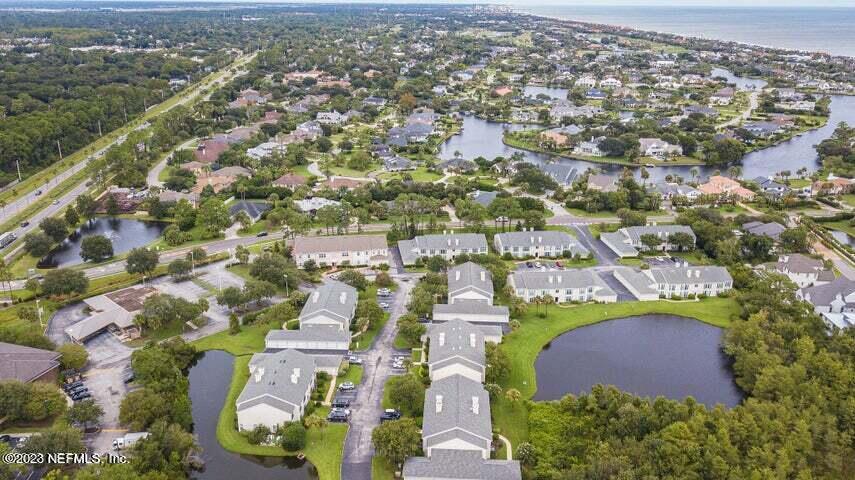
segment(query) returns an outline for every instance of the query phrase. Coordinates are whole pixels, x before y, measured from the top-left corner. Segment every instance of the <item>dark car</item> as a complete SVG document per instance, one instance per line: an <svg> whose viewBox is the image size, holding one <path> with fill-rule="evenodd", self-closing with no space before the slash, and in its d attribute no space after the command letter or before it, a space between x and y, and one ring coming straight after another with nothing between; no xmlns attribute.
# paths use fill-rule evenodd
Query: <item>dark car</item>
<svg viewBox="0 0 855 480"><path fill-rule="evenodd" d="M340 408L345 409L350 407L350 401L346 399L335 399L331 404L333 408Z"/></svg>
<svg viewBox="0 0 855 480"><path fill-rule="evenodd" d="M334 422L343 423L348 421L348 415L343 411L332 410L328 415L327 420L330 422Z"/></svg>
<svg viewBox="0 0 855 480"><path fill-rule="evenodd" d="M68 391L68 394L73 396L84 392L88 392L88 388L84 386L78 386L80 387L75 387L75 388Z"/></svg>
<svg viewBox="0 0 855 480"><path fill-rule="evenodd" d="M86 392L82 392L78 394L72 395L72 400L76 402L84 400L92 397L92 396L87 390Z"/></svg>
<svg viewBox="0 0 855 480"><path fill-rule="evenodd" d="M531 268L533 267L533 263L529 261L525 263L526 267Z"/></svg>
<svg viewBox="0 0 855 480"><path fill-rule="evenodd" d="M20 223L20 227L23 228L29 226L30 222L28 221L24 221Z"/></svg>
<svg viewBox="0 0 855 480"><path fill-rule="evenodd" d="M398 410L394 409L385 409L380 418L381 423L386 421L390 421L397 420L401 418L401 414Z"/></svg>
<svg viewBox="0 0 855 480"><path fill-rule="evenodd" d="M35 192L35 196L38 196L42 194L43 193L41 189L40 189Z"/></svg>
<svg viewBox="0 0 855 480"><path fill-rule="evenodd" d="M257 237L264 237L268 235L268 232L266 231L262 231L257 234Z"/></svg>
<svg viewBox="0 0 855 480"><path fill-rule="evenodd" d="M77 381L75 382L63 385L63 389L67 392L84 385L82 381Z"/></svg>
<svg viewBox="0 0 855 480"><path fill-rule="evenodd" d="M132 371L125 373L123 377L123 382L126 384L133 382L135 379L135 375L133 371Z"/></svg>

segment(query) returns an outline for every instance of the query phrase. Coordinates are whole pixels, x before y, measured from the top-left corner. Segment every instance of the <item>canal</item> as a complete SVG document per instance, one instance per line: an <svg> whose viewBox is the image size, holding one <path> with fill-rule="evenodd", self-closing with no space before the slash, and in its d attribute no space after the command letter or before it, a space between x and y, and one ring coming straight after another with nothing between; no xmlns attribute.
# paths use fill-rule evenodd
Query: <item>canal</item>
<svg viewBox="0 0 855 480"><path fill-rule="evenodd" d="M231 382L234 363L234 356L222 351L210 351L201 354L189 372L190 392L194 425L194 432L202 449L202 457L205 463L205 470L194 474L193 478L200 480L227 480L242 479L265 480L316 480L317 476L311 463L299 460L295 457L267 457L235 454L227 451L217 441L216 430L220 412L223 407Z"/></svg>
<svg viewBox="0 0 855 480"><path fill-rule="evenodd" d="M741 402L743 395L734 382L728 359L720 349L722 330L695 320L671 315L646 315L607 321L569 331L554 339L539 355L535 363L538 389L533 400L557 400L567 394L587 393L596 384L613 385L624 391L643 397L661 396L677 400L690 396L709 407L719 403L732 408Z"/></svg>
<svg viewBox="0 0 855 480"><path fill-rule="evenodd" d="M741 162L743 178L752 179L758 176L768 177L784 170L795 172L802 167L807 167L810 172L820 167L814 145L831 136L840 121L855 125L855 96L831 96L831 115L828 123L823 127L806 133L772 147L747 154ZM569 165L582 172L590 168L598 168L610 173L617 173L623 170L623 166L567 159L513 148L504 144L502 140L505 130L514 131L527 128L543 128L536 126L491 122L472 116L464 116L462 133L450 138L440 146L439 157L443 159L451 158L459 151L465 158L472 159L481 156L490 160L498 156L508 158L518 151L528 162L540 165L551 162ZM681 176L686 179L691 178L691 166L677 166L665 167L648 168L652 181L662 181L669 174ZM716 170L726 170L726 168L699 166L699 176L709 176ZM740 84L763 81L751 79L742 79ZM727 78L738 78L731 75Z"/></svg>

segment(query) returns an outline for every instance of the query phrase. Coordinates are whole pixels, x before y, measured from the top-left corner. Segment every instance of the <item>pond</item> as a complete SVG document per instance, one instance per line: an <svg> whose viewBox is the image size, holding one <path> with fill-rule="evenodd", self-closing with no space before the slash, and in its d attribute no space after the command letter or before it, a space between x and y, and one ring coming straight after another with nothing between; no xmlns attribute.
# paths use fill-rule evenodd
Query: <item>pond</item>
<svg viewBox="0 0 855 480"><path fill-rule="evenodd" d="M169 224L164 222L110 217L96 217L85 223L60 244L52 250L38 262L38 268L49 268L66 267L80 264L84 262L80 256L81 244L84 237L95 235L103 235L112 241L114 254L118 255L132 249L146 245L158 239Z"/></svg>
<svg viewBox="0 0 855 480"><path fill-rule="evenodd" d="M216 432L219 415L230 387L235 357L223 351L210 351L202 354L190 370L189 375L194 431L202 448L202 457L205 463L205 471L194 473L193 478L201 480L230 480L237 479L270 480L274 479L297 480L316 480L317 476L310 462L292 457L273 457L241 455L226 451L217 441Z"/></svg>
<svg viewBox="0 0 855 480"><path fill-rule="evenodd" d="M569 90L564 88L528 85L524 87L523 92L524 96L537 97L537 95L546 95L553 99L563 100L567 99L567 97Z"/></svg>
<svg viewBox="0 0 855 480"><path fill-rule="evenodd" d="M738 77L728 70L720 68L712 68L711 73L711 77L721 77L726 79L727 83L736 85L737 89L746 90L760 89L764 88L767 84L765 80L746 77Z"/></svg>
<svg viewBox="0 0 855 480"><path fill-rule="evenodd" d="M540 354L535 362L538 388L534 400L557 400L569 393L576 394L587 392L596 384L614 385L620 389L644 397L661 396L677 400L690 396L708 406L723 404L731 408L740 403L743 396L733 379L727 358L720 349L722 330L695 320L671 315L646 315L607 321L569 331L554 339Z"/></svg>
<svg viewBox="0 0 855 480"><path fill-rule="evenodd" d="M855 237L852 236L845 232L837 230L829 230L830 233L834 239L835 239L843 245L847 245L855 248Z"/></svg>

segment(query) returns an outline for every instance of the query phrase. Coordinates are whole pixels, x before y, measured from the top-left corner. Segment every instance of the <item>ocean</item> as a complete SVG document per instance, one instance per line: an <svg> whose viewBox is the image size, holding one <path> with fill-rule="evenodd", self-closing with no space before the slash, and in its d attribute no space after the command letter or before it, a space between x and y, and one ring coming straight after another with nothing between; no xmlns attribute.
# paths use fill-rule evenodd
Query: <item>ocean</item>
<svg viewBox="0 0 855 480"><path fill-rule="evenodd" d="M644 30L654 31L788 49L823 52L835 55L855 56L855 7L719 7L627 6L515 5L514 10L544 16L595 23L624 26Z"/></svg>

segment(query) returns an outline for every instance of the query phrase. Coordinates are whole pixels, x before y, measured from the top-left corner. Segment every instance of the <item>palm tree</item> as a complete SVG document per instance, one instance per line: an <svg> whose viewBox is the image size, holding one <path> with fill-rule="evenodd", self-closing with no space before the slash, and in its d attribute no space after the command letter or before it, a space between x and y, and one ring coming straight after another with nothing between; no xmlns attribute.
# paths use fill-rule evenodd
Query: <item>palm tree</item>
<svg viewBox="0 0 855 480"><path fill-rule="evenodd" d="M12 275L10 267L6 263L4 259L0 258L0 283L6 286L9 296L10 301L12 301L11 286Z"/></svg>
<svg viewBox="0 0 855 480"><path fill-rule="evenodd" d="M699 175L700 171L698 167L696 166L695 166L690 169L690 173L692 177L692 181L694 182L694 179Z"/></svg>
<svg viewBox="0 0 855 480"><path fill-rule="evenodd" d="M544 315L546 319L547 317L548 319L548 306L551 304L557 303L556 302L553 296L548 295L543 298L543 302L545 309Z"/></svg>
<svg viewBox="0 0 855 480"><path fill-rule="evenodd" d="M322 438L323 442L324 431L328 424L327 420L324 418L314 414L312 414L304 420L306 427L311 428L318 428L321 432Z"/></svg>
<svg viewBox="0 0 855 480"><path fill-rule="evenodd" d="M646 168L642 167L640 170L640 175L643 181L643 189L646 185L646 181L650 176L650 175Z"/></svg>

